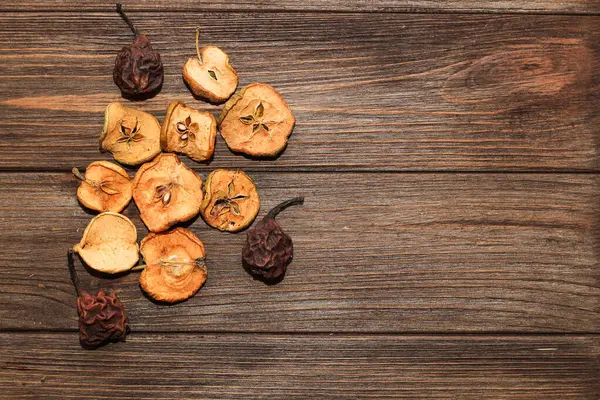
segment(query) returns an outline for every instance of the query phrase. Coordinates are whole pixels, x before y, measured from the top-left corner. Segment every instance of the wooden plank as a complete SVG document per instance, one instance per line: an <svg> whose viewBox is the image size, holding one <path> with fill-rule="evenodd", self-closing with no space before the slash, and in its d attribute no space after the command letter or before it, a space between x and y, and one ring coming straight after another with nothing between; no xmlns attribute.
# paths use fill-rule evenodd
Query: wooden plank
<svg viewBox="0 0 600 400"><path fill-rule="evenodd" d="M305 205L281 214L280 223L294 240L295 258L283 283L270 287L252 280L241 268L240 257L245 235L221 233L207 227L201 219L190 225L207 247L209 280L196 297L168 308L148 301L139 289L137 272L112 280L90 275L81 269L83 284L90 289L107 288L118 289L134 329L146 331L366 332L600 332L600 282L598 274L600 176L588 174L520 174L252 173L261 196L261 216L277 202L301 194L307 197ZM78 182L66 174L39 174L5 173L0 175L0 241L3 247L0 258L0 329L76 329L75 293L68 279L65 252L79 240L91 217L79 208L74 194ZM139 239L147 235L133 204L125 212L138 227Z"/></svg>
<svg viewBox="0 0 600 400"><path fill-rule="evenodd" d="M287 149L277 161L255 161L231 154L220 138L212 167L231 166L253 170L517 170L599 170L600 82L600 17L513 15L439 15L393 14L198 12L154 12L132 15L163 55L167 75L162 93L154 99L133 105L163 117L169 101L179 99L216 113L220 108L193 101L179 74L184 61L194 54L194 27L200 23L204 42L222 46L231 56L243 84L264 80L279 89L294 110L298 122ZM98 158L97 143L106 104L120 98L111 76L115 53L132 38L115 12L89 13L30 13L2 13L0 28L0 168L70 170L73 163L86 164Z"/></svg>
<svg viewBox="0 0 600 400"><path fill-rule="evenodd" d="M75 333L43 334L19 334L0 334L0 385L2 398L63 398L176 399L219 398L351 399L362 398L439 399L563 399L596 400L600 396L599 373L600 341L597 336L537 336L515 337L493 336L362 336L296 335L196 335L132 334L126 342L93 351L81 350Z"/></svg>
<svg viewBox="0 0 600 400"><path fill-rule="evenodd" d="M468 0L346 0L342 1L306 0L300 2L291 0L263 0L259 2L250 2L242 0L223 1L203 0L181 0L176 3L166 0L122 0L124 7L136 11L194 11L217 10L278 11L350 11L371 12L375 11L396 12L470 12L553 13L586 14L600 14L600 5L594 0ZM110 10L114 9L114 1L82 0L83 1L67 0L63 1L57 0L4 0L0 8L7 11L55 11Z"/></svg>

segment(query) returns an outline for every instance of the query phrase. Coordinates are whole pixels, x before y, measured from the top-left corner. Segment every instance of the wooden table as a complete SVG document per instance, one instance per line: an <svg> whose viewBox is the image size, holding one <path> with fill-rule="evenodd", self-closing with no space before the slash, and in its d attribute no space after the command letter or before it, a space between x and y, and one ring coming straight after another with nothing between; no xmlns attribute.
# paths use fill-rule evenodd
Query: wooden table
<svg viewBox="0 0 600 400"><path fill-rule="evenodd" d="M65 253L78 240L91 217L76 203L77 182L68 171L111 156L97 152L105 105L121 99L111 77L115 53L132 38L110 2L93 0L3 0L0 6L0 244L0 398L104 398L117 399L267 398L576 399L600 399L600 382L600 2L595 0L428 0L307 0L223 1L201 0L129 0L123 6L162 55L166 73L163 91L153 99L132 105L162 118L169 102L178 99L217 115L219 107L193 100L181 79L181 64L194 54L194 27L201 25L203 43L218 45L229 53L243 85L262 80L279 89L298 119L287 150L275 161L256 161L232 154L218 137L214 161L209 166L186 161L204 178L215 168L241 168L256 180L263 205L260 216L279 201L297 195L307 196L305 206L282 214L278 220L294 240L296 256L283 283L273 287L258 283L241 269L240 254L245 235L221 233L196 220L191 227L207 246L209 281L190 301L168 307L151 303L139 289L137 272L114 279L81 273L86 287L116 289L127 310L133 331L126 342L92 351L81 350L77 337L76 297L68 276ZM143 238L147 233L133 204L125 210Z"/></svg>

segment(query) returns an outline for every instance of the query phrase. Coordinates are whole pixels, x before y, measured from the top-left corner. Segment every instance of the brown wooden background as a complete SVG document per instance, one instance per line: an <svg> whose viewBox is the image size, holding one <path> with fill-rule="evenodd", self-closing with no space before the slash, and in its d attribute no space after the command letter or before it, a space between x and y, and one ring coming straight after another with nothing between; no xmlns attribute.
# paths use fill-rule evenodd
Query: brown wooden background
<svg viewBox="0 0 600 400"><path fill-rule="evenodd" d="M228 398L600 399L600 2L593 0L428 0L264 1L124 0L124 8L161 53L166 71L164 90L154 99L132 105L162 118L169 102L178 99L216 114L220 108L192 100L181 78L181 64L194 53L194 27L201 25L203 42L220 46L229 53L244 85L259 80L274 85L290 104L298 121L286 152L275 161L255 161L231 154L219 137L214 160L209 166L187 162L203 176L218 167L243 169L256 179L263 205L261 216L277 202L302 193L306 206L281 214L280 223L293 238L297 253L284 282L271 288L255 282L240 267L240 251L245 236L219 233L198 220L191 227L207 245L210 281L193 299L171 307L150 303L138 288L136 273L110 280L82 273L84 286L117 290L127 309L133 331L127 342L87 352L78 347L74 289L69 282L64 252L78 241L91 216L78 207L70 168L108 157L96 151L105 105L120 98L111 76L115 53L132 39L110 2L91 0L3 0L0 4L0 396L4 398L121 398L125 399ZM147 233L133 204L125 212L136 224L141 238Z"/></svg>

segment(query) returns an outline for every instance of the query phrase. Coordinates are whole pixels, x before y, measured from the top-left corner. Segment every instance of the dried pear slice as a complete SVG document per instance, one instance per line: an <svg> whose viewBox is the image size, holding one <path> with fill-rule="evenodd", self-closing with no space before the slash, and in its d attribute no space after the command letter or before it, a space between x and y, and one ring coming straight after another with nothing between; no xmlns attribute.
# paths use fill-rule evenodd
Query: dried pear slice
<svg viewBox="0 0 600 400"><path fill-rule="evenodd" d="M126 217L120 214L111 212L105 212L94 217L87 226L80 242L74 246L73 250L78 253L85 263L93 269L105 273L114 274L126 271L130 269L138 262L139 256L139 251L137 241L137 232L135 227L131 221Z"/></svg>
<svg viewBox="0 0 600 400"><path fill-rule="evenodd" d="M106 161L97 161L89 164L85 171L85 175L81 174L77 168L73 168L74 175L81 181L77 191L77 196L82 205L90 209L101 212L121 212L131 200L132 196L132 185L130 177L123 168L113 163Z"/></svg>
<svg viewBox="0 0 600 400"><path fill-rule="evenodd" d="M100 138L100 148L111 153L116 161L129 166L135 166L151 160L161 152L160 143L160 133L161 129L160 124L154 116L148 113L126 107L119 103L115 102L108 105L105 112L105 122Z"/></svg>
<svg viewBox="0 0 600 400"><path fill-rule="evenodd" d="M215 46L206 46L199 49L199 28L196 31L196 45L197 57L188 59L184 65L183 70L183 77L193 94L214 103L221 103L229 99L236 89L238 85L238 76L236 72L230 64L229 56L222 50Z"/></svg>
<svg viewBox="0 0 600 400"><path fill-rule="evenodd" d="M133 198L140 212L142 220L151 232L162 232L177 223L186 221L194 217L199 213L203 195L201 178L192 170L183 164L175 154L169 153L162 153L152 161L141 166L134 178L133 185Z"/></svg>
<svg viewBox="0 0 600 400"><path fill-rule="evenodd" d="M207 224L222 231L237 232L249 226L256 217L260 208L260 201L256 186L250 177L241 171L219 169L210 173L206 180L205 189L205 197L201 205L201 213Z"/></svg>
<svg viewBox="0 0 600 400"><path fill-rule="evenodd" d="M207 278L207 269L205 263L205 249L203 243L190 231L180 227L164 233L151 233L141 241L141 250L146 266L140 277L140 286L149 295L156 300L172 303L184 300L194 295L202 286Z"/></svg>
<svg viewBox="0 0 600 400"><path fill-rule="evenodd" d="M183 102L174 101L170 104L165 117L161 130L161 146L164 151L181 153L186 155L193 160L201 162L208 160L212 157L214 151L216 135L216 121L212 114L208 112L202 112L186 106Z"/></svg>
<svg viewBox="0 0 600 400"><path fill-rule="evenodd" d="M295 123L295 118L286 102L275 89L265 83L254 83L245 87L237 94L231 97L224 106L218 121L220 131L229 148L233 151L259 157L272 157L277 155L286 147L288 138L291 134Z"/></svg>

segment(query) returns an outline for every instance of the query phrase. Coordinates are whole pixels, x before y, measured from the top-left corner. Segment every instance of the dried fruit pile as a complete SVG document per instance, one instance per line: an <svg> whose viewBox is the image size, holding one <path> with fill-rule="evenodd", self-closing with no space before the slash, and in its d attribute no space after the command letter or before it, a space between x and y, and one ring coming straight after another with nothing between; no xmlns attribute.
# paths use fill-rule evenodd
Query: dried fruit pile
<svg viewBox="0 0 600 400"><path fill-rule="evenodd" d="M259 193L254 182L244 171L219 169L211 172L204 183L198 174L180 161L176 153L183 154L196 162L208 162L212 159L218 130L231 151L255 157L274 157L282 152L294 127L295 119L288 105L274 88L264 83L252 83L235 94L238 84L238 76L225 52L216 46L199 47L199 28L196 33L196 57L188 59L183 66L183 79L194 96L214 104L224 103L218 122L211 113L197 110L179 101L170 103L162 126L153 115L116 102L107 105L100 140L100 150L111 153L116 162L130 167L140 166L133 180L122 166L106 161L97 161L88 165L84 173L73 167L73 174L81 181L76 195L83 207L100 213L90 221L80 241L68 253L69 271L78 296L80 339L83 348L95 348L109 342L123 341L129 332L129 323L123 306L116 294L98 290L95 296L81 289L74 265L75 252L88 267L104 274L120 274L143 269L139 281L141 289L156 302L173 303L189 299L203 286L207 278L206 251L203 243L193 232L177 224L188 223L200 214L207 225L222 231L237 232L250 226L258 214L260 207ZM278 205L249 231L242 252L242 266L255 278L269 284L280 283L293 256L292 241L275 220L275 216L287 206L303 203L303 198L294 198ZM125 99L140 100L156 95L162 87L164 71L160 56L151 46L147 37L139 33L118 3L116 9L135 35L133 44L123 47L116 57L113 78ZM136 226L122 213L132 197L149 232L138 247ZM140 251L145 264L138 264Z"/></svg>

